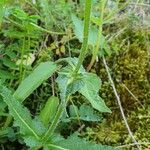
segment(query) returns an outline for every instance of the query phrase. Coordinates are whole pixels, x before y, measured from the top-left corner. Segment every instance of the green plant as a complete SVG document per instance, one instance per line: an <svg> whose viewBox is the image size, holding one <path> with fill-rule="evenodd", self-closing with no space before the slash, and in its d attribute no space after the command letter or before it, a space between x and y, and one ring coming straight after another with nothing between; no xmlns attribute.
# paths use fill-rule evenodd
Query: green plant
<svg viewBox="0 0 150 150"><path fill-rule="evenodd" d="M24 80L24 76L22 73L25 40L25 35L23 35L23 46L21 54L21 66L20 70L21 78L20 76L21 82L17 90L13 93L0 82L0 92L2 97L4 101L8 106L10 115L13 116L15 122L14 126L19 127L19 132L27 146L34 150L42 148L46 150L47 149L110 149L114 148L95 144L91 144L83 140L81 141L77 135L73 135L65 139L55 132L55 130L63 114L66 110L67 105L69 101L70 96L76 92L78 92L85 96L93 108L101 112L111 112L102 99L98 94L100 88L101 82L99 78L96 74L86 72L82 65L84 59L87 52L89 31L90 18L91 8L91 0L86 0L85 7L85 13L83 42L79 58L67 58L58 60L54 63L49 61L41 64L28 76ZM27 108L22 105L22 103L36 88L40 86L43 81L49 78L54 72L58 72L58 76L56 80L60 93L60 104L58 98L52 97L47 101L44 108L40 112L39 116L32 118L30 113ZM21 27L23 25L23 26L29 34L33 27L29 20L28 23L28 16L24 12L15 9L16 16L20 19L23 24L16 23ZM8 127L12 119L9 115L5 124L5 129ZM80 111L80 115L84 121L90 119L84 118L83 113L83 108L81 107ZM66 66L61 68L58 64L62 63L67 62ZM98 117L93 114L92 119L97 121ZM75 147L72 147L72 142L77 143ZM28 42L30 43L30 36L27 35ZM17 23L15 22L9 19L11 22ZM93 112L87 107L91 113Z"/></svg>
<svg viewBox="0 0 150 150"><path fill-rule="evenodd" d="M72 0L68 1L64 0L59 1L51 0L24 0L18 1L2 0L0 3L0 140L2 149L25 149L36 150L40 149L49 150L68 150L81 149L86 150L97 149L101 150L125 148L132 145L134 150L134 145L140 147L136 140L149 142L149 132L143 133L150 128L147 124L149 122L149 81L148 77L149 67L148 63L149 59L148 45L149 37L149 28L147 16L148 5L142 3L116 0L105 0L101 1L93 0ZM114 101L115 98L109 83L106 77L107 76L101 58L106 58L103 56L109 56L107 60L111 69L110 74L107 66L107 70L114 92L115 87L120 96L123 108L119 109L124 111L127 118L123 117L129 132L125 132L126 128L122 123L122 119ZM134 143L127 145L121 145L131 142L131 136ZM107 104L113 111L108 108L103 99L107 100ZM107 146L101 144L116 146L115 148ZM130 127L133 132L134 136L130 131ZM105 60L104 65L108 66Z"/></svg>

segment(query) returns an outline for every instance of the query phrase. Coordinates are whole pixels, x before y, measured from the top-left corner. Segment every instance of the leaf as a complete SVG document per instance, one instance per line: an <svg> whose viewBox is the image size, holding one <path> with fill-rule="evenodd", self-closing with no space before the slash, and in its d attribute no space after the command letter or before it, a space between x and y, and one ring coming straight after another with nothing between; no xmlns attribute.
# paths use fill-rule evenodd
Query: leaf
<svg viewBox="0 0 150 150"><path fill-rule="evenodd" d="M12 79L17 78L15 77L9 72L4 70L0 70L0 79Z"/></svg>
<svg viewBox="0 0 150 150"><path fill-rule="evenodd" d="M81 43L83 42L83 33L84 25L83 21L82 21L74 15L72 15L72 20L74 27L74 31L76 36ZM97 41L98 34L98 30L95 26L91 26L89 31L88 44L89 45L95 46ZM101 51L99 51L99 55L101 56L105 54L103 53L105 53L110 56L112 53L112 52L107 42L107 41L103 35L102 36L101 40L102 38L102 40L100 44L101 44ZM99 22L99 18L98 21L96 18L92 17L91 16L91 20L95 22Z"/></svg>
<svg viewBox="0 0 150 150"><path fill-rule="evenodd" d="M114 148L109 146L98 144L91 143L85 140L80 138L76 135L74 135L76 134L72 135L66 139L62 140L63 141L59 141L55 143L54 143L57 147L48 146L52 149L55 150L61 150L60 148L56 148L60 146L62 149L63 150L67 149L68 150L115 150Z"/></svg>
<svg viewBox="0 0 150 150"><path fill-rule="evenodd" d="M93 121L91 122L100 121L102 120L102 116L101 118L100 114L96 114L93 109L93 108L87 105L83 104L83 106L82 104L78 110L77 106L70 105L69 110L70 117L73 119L77 119L77 113L79 117L79 119L80 119L84 121Z"/></svg>
<svg viewBox="0 0 150 150"><path fill-rule="evenodd" d="M79 116L79 110L77 106L75 105L70 105L69 107L69 111L70 117L77 117L78 114Z"/></svg>
<svg viewBox="0 0 150 150"><path fill-rule="evenodd" d="M83 42L83 33L84 25L83 21L82 21L74 15L72 15L72 21L74 26L74 30L76 37L80 40L78 41ZM95 46L97 41L98 34L98 30L95 26L91 26L89 31L88 44L89 45ZM105 39L103 35L102 38L102 43L104 43Z"/></svg>
<svg viewBox="0 0 150 150"><path fill-rule="evenodd" d="M101 118L100 113L99 115L95 113L93 109L91 109L93 108L87 105L81 105L79 112L80 118L81 120L88 121L101 121L102 120L102 116Z"/></svg>
<svg viewBox="0 0 150 150"><path fill-rule="evenodd" d="M52 122L52 120L54 117L56 113L59 103L59 99L57 97L51 96L47 101L44 107L41 111L39 117L45 126L47 126L48 125L51 120Z"/></svg>
<svg viewBox="0 0 150 150"><path fill-rule="evenodd" d="M76 77L75 78L71 77L72 73L71 67L66 67L62 69L61 72L60 71L56 81L59 87L61 99L66 99L66 97L72 94L73 94L79 90L83 85L82 79L81 79L80 75Z"/></svg>
<svg viewBox="0 0 150 150"><path fill-rule="evenodd" d="M47 79L56 71L57 67L55 63L48 61L50 62L41 63L28 77L24 79L15 92L13 96L18 100L21 102L23 102L34 90L38 87Z"/></svg>
<svg viewBox="0 0 150 150"><path fill-rule="evenodd" d="M61 99L65 99L68 96L75 93L76 92L81 88L83 83L82 80L82 74L86 73L85 72L84 68L81 65L81 67L78 74L74 77L73 78L72 74L74 71L76 65L78 61L78 58L69 58L71 57L65 59L65 60L68 64L69 65L61 69L58 76L56 81L58 85L60 92Z"/></svg>
<svg viewBox="0 0 150 150"><path fill-rule="evenodd" d="M5 128L1 130L0 131L0 139L3 138L4 138L8 137L10 141L11 140L14 140L15 139L15 135L14 130L10 127L6 127L8 128Z"/></svg>
<svg viewBox="0 0 150 150"><path fill-rule="evenodd" d="M98 93L101 85L101 81L97 75L92 73L86 73L82 66L76 76L73 76L72 73L74 70L76 63L76 58L72 58L68 63L70 64L68 66L63 68L59 73L57 80L58 85L60 90L61 99L66 99L66 97L78 91L79 92L86 97L93 107L94 108L101 112L111 112L110 110L105 104L101 97L99 97Z"/></svg>
<svg viewBox="0 0 150 150"><path fill-rule="evenodd" d="M42 144L41 143L40 141L36 141L38 140L34 137L32 136L28 136L24 138L24 141L26 144L27 145L31 148L33 148L33 149L38 146Z"/></svg>
<svg viewBox="0 0 150 150"><path fill-rule="evenodd" d="M94 108L101 112L111 112L111 110L106 106L104 101L102 99L98 94L98 92L100 88L101 82L99 78L97 77L98 76L92 73L88 73L86 74L85 74L83 79L84 85L79 91L82 95L84 95L91 104L93 107Z"/></svg>
<svg viewBox="0 0 150 150"><path fill-rule="evenodd" d="M16 69L17 67L17 65L12 61L8 58L4 57L6 58L2 59L4 65L12 69Z"/></svg>
<svg viewBox="0 0 150 150"><path fill-rule="evenodd" d="M28 108L23 107L20 102L15 99L12 95L10 90L3 86L1 86L1 90L0 91L2 92L0 92L3 98L3 99L8 106L9 108L10 114L14 117L15 121L15 125L20 127L20 131L23 135L27 136L28 135L33 136L37 139L39 140L41 135L45 132L45 128L41 126L43 125L37 120L32 120L31 115L30 117L30 112L26 109Z"/></svg>
<svg viewBox="0 0 150 150"><path fill-rule="evenodd" d="M66 75L63 75L59 74L56 80L56 82L57 82L60 93L60 96L61 100L65 101L66 99L66 95L67 97L66 93L67 89L68 77L67 79Z"/></svg>

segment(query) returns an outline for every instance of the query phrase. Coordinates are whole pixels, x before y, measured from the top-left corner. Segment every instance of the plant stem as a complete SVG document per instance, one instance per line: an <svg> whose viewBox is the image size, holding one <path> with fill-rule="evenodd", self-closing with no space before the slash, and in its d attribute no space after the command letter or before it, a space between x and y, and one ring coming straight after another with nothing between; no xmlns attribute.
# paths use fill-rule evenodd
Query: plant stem
<svg viewBox="0 0 150 150"><path fill-rule="evenodd" d="M87 69L89 71L93 65L96 59L96 57L98 53L100 46L102 43L102 34L103 22L104 14L104 10L107 0L104 0L100 2L100 17L99 28L97 40L95 48L94 52L93 50L93 55L90 63Z"/></svg>
<svg viewBox="0 0 150 150"><path fill-rule="evenodd" d="M25 60L26 65L23 71L22 76L22 80L24 80L26 73L27 67L27 63L28 59L30 56L29 57L31 43L31 39L29 35L30 31L29 33L29 29L27 32L28 36L27 43L28 41L28 47L27 45L28 52L27 56L26 61Z"/></svg>
<svg viewBox="0 0 150 150"><path fill-rule="evenodd" d="M81 51L79 58L79 60L75 69L74 73L76 74L78 71L80 67L81 66L84 59L85 55L87 51L88 43L89 27L90 21L91 5L91 0L86 0L85 7L85 11L84 16L85 14L84 29L84 37L82 46ZM51 137L55 129L56 128L60 118L64 110L65 106L65 100L64 103L63 101L61 105L60 103L60 105L53 121L49 128L45 134L42 139L44 143L50 138L48 137Z"/></svg>
<svg viewBox="0 0 150 150"><path fill-rule="evenodd" d="M84 31L83 35L84 33L83 37L84 36L82 45L81 50L79 57L79 59L76 67L74 71L74 75L75 74L79 71L80 67L82 64L84 59L87 52L88 42L89 31L90 21L91 7L92 3L91 5L91 0L86 0L84 14Z"/></svg>
<svg viewBox="0 0 150 150"><path fill-rule="evenodd" d="M3 127L4 129L8 127L12 121L13 119L13 118L10 114L6 119L6 120Z"/></svg>
<svg viewBox="0 0 150 150"><path fill-rule="evenodd" d="M87 51L88 43L89 27L90 21L91 5L91 0L86 0L85 7L85 11L84 15L85 19L84 24L84 37L82 46L81 51L79 58L79 60L75 69L74 73L76 74L80 68L80 66L81 66L84 59L85 55ZM65 106L65 100L64 103L63 101L61 105L60 103L60 105L53 121L49 128L45 134L42 139L44 142L45 143L48 139L51 135L52 136L53 133L55 129L56 128L60 118L64 110Z"/></svg>
<svg viewBox="0 0 150 150"><path fill-rule="evenodd" d="M29 23L38 29L39 30L50 34L59 35L65 35L67 33L61 32L56 32L45 29L33 23Z"/></svg>
<svg viewBox="0 0 150 150"><path fill-rule="evenodd" d="M23 41L21 52L21 64L19 66L20 74L19 81L21 84L21 82L23 78L23 61L24 57L23 59L25 48L25 38L24 36Z"/></svg>

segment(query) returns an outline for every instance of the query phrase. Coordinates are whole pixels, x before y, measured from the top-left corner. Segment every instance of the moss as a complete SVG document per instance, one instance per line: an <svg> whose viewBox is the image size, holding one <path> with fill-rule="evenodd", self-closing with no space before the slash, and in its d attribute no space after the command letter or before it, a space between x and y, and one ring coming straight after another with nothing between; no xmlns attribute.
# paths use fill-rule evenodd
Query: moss
<svg viewBox="0 0 150 150"><path fill-rule="evenodd" d="M149 80L150 64L149 53L147 47L147 42L148 35L141 30L137 31L138 30L134 31L126 32L114 42L117 44L122 41L125 37L129 37L128 45L125 41L117 55L115 54L108 58L107 59L108 64L111 69L111 73L121 100L124 111L127 118L130 126L136 138L140 142L146 142L150 141L150 100L149 102L150 94L150 78ZM113 114L106 115L106 123L100 124L92 130L96 133L93 138L93 139L101 143L108 144L112 144L116 145L123 144L131 143L132 142L130 138L123 122L117 102L109 82L108 81L107 74L103 65L100 68L100 76L103 82L101 90L101 95L111 109ZM124 85L135 95L136 99L131 95L123 85ZM143 150L144 149L148 148L143 146Z"/></svg>

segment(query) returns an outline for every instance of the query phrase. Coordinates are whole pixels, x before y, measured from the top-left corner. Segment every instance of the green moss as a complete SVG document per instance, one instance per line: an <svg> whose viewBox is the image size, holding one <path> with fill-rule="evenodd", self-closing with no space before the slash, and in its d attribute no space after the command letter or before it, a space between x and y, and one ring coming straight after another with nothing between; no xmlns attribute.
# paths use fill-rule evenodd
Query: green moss
<svg viewBox="0 0 150 150"><path fill-rule="evenodd" d="M108 64L111 69L111 73L114 81L121 100L124 111L127 118L132 131L134 134L136 139L140 142L146 142L150 141L150 100L149 102L150 94L150 65L149 52L147 47L148 37L149 35L141 29L140 31L136 30L135 32L130 30L114 41L117 44L127 37L129 37L127 41L119 48L121 48L117 56L116 54L108 58L107 59ZM106 115L106 122L98 125L93 131L95 133L93 137L91 135L91 138L99 142L104 143L117 145L130 143L132 142L127 131L123 122L117 102L109 82L108 81L107 74L105 70L104 66L101 66L100 71L100 76L102 79L103 83L101 91L101 95L111 109L113 114L109 115ZM123 85L123 84L133 93L136 99L131 95ZM145 147L142 148L148 148L147 146Z"/></svg>

